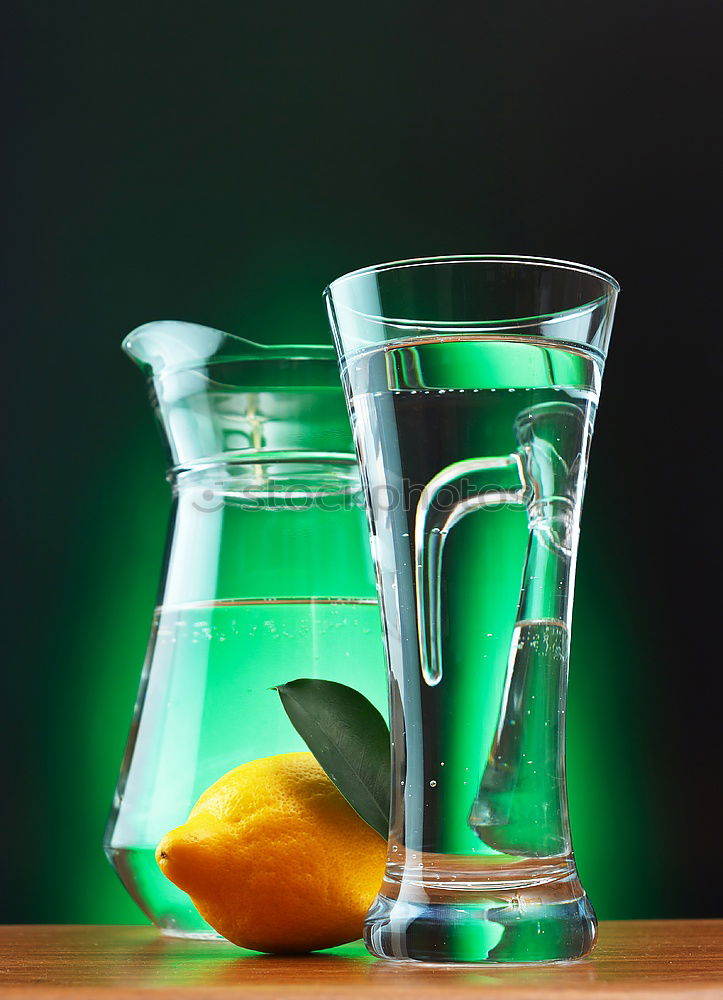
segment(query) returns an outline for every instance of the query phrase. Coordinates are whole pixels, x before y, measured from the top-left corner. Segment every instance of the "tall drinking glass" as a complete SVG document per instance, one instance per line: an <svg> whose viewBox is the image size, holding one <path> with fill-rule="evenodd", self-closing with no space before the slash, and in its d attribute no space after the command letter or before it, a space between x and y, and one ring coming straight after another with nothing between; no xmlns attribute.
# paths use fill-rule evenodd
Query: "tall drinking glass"
<svg viewBox="0 0 723 1000"><path fill-rule="evenodd" d="M386 878L367 918L365 940L373 955L398 960L511 963L578 959L592 949L596 935L596 916L578 878L571 845L565 783L565 707L575 566L588 454L618 287L613 278L592 268L560 261L521 257L466 256L402 261L356 271L333 282L325 294L362 471L383 620L389 673L392 741L392 805Z"/></svg>

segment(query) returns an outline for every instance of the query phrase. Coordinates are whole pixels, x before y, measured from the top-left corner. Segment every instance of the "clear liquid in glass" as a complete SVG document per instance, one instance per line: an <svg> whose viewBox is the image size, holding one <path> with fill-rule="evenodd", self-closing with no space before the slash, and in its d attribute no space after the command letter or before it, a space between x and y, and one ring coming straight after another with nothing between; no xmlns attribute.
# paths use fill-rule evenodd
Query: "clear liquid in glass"
<svg viewBox="0 0 723 1000"><path fill-rule="evenodd" d="M370 946L375 954L436 960L533 960L587 953L595 932L594 916L577 878L570 841L564 778L564 714L575 557L588 452L600 382L600 364L593 352L532 339L448 335L395 342L351 356L347 367L354 422L370 516L390 663L394 753L390 857L383 889L367 919ZM430 608L419 604L418 570L434 531L445 533L438 583L438 663L427 640ZM438 527L421 534L417 516L420 497L432 481L449 482L438 495ZM517 489L518 500L476 509L469 497L512 495ZM491 457L513 456L520 461L489 470L484 463ZM580 940L557 942L559 934L576 934ZM572 910L585 919L567 920Z"/></svg>

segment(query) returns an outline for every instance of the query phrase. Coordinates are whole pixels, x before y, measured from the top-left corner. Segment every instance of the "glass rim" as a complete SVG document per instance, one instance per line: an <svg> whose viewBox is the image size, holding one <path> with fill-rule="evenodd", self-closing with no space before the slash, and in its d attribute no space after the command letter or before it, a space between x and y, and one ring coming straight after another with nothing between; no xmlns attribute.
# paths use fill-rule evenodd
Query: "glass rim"
<svg viewBox="0 0 723 1000"><path fill-rule="evenodd" d="M382 323L392 326L452 330L511 327L542 320L553 321L587 313L607 301L615 298L620 291L620 284L612 275L593 266L563 259L514 254L460 254L410 258L370 265L345 273L328 284L323 294L326 299L334 300L334 292L349 281L367 275L382 274L388 271L446 264L475 263L501 263L538 266L570 271L596 278L608 286L603 294L570 308L526 316L512 316L487 319L441 321L417 317L403 318L365 313L345 304L340 307L348 312L372 322Z"/></svg>

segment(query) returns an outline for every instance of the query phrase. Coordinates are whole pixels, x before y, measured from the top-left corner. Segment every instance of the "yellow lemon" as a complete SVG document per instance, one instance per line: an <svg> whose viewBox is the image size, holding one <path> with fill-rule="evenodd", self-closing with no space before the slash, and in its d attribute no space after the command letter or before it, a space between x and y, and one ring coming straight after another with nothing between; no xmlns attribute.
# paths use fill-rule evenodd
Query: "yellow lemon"
<svg viewBox="0 0 723 1000"><path fill-rule="evenodd" d="M228 772L203 793L191 812L187 822L166 835L157 848L156 859L163 873L190 896L203 918L224 937L244 948L276 953L301 953L345 943L361 936L365 914L382 882L386 855L386 842L352 810L311 754L302 752L257 759Z"/></svg>

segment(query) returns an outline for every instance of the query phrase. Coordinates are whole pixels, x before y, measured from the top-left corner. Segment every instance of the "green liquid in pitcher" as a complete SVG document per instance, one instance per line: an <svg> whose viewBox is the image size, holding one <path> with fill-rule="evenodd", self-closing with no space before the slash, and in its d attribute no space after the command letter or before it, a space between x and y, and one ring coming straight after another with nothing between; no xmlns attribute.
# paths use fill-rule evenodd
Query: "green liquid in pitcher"
<svg viewBox="0 0 723 1000"><path fill-rule="evenodd" d="M169 932L214 935L185 895L163 876L154 859L155 846L167 831L183 823L202 792L229 770L254 758L307 749L285 715L273 686L303 676L335 680L357 688L386 716L387 700L378 606L374 599L276 599L203 602L158 608L155 616L147 669L139 695L128 770L120 782L112 841L106 850L129 892L152 920ZM360 662L369 666L360 672Z"/></svg>

